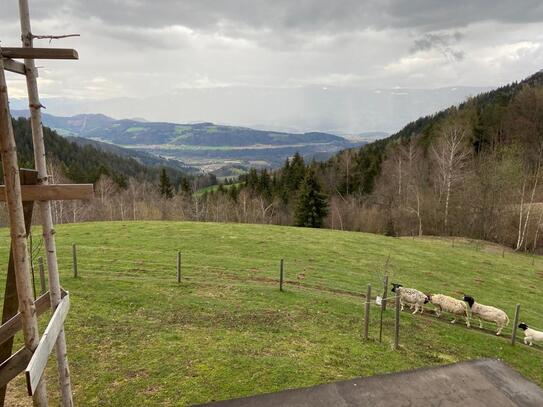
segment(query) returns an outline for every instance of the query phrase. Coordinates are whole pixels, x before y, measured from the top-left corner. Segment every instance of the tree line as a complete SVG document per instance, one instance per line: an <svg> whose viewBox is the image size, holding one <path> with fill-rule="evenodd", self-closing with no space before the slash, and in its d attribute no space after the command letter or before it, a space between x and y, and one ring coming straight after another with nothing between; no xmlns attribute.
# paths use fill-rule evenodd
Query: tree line
<svg viewBox="0 0 543 407"><path fill-rule="evenodd" d="M514 84L473 98L458 107L454 107L414 122L392 137L355 149L341 151L325 163L307 162L298 154L288 159L280 169L273 171L252 169L236 182L218 185L212 192L196 193L200 187L196 179L185 178L175 186L166 170L161 171L158 180L142 180L131 176L122 186L107 174L101 174L96 183L96 199L90 203L72 202L54 203L55 222L59 223L98 220L138 220L155 219L254 223L319 227L386 234L392 236L419 236L423 235L460 236L497 242L519 250L536 250L540 246L543 211L541 180L543 152L543 75L539 74L520 84ZM62 168L52 168L58 178L67 176Z"/></svg>

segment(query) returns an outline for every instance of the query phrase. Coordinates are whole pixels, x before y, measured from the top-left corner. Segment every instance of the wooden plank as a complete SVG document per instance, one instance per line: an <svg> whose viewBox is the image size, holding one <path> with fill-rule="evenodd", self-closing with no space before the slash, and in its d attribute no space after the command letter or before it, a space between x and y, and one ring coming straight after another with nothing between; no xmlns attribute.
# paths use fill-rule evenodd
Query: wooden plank
<svg viewBox="0 0 543 407"><path fill-rule="evenodd" d="M3 307L2 318L2 324L8 321L18 313L18 304L17 291L15 279L15 272L12 249L10 251ZM38 171L27 169L20 169L19 176L22 185L35 185L38 181ZM13 346L13 334L0 344L0 364L6 361L12 356ZM23 209L25 221L25 229L30 231L34 204L33 202L24 202ZM5 402L6 386L2 385L0 388L0 407L4 406ZM20 318L19 325L20 327Z"/></svg>
<svg viewBox="0 0 543 407"><path fill-rule="evenodd" d="M94 189L93 184L58 184L54 185L31 185L21 186L23 201L40 201L63 200L88 200L94 198ZM4 185L0 185L0 202L6 200L5 187Z"/></svg>
<svg viewBox="0 0 543 407"><path fill-rule="evenodd" d="M9 339L13 337L21 328L21 324L22 322L20 313L17 313L5 323L0 326L0 344L5 342ZM50 309L50 299L49 292L46 293L37 298L35 302L34 302L36 310L37 316L39 316L45 312Z"/></svg>
<svg viewBox="0 0 543 407"><path fill-rule="evenodd" d="M19 74L26 75L26 69L24 63L18 62L8 58L5 58L3 61L4 65L4 69L10 72Z"/></svg>
<svg viewBox="0 0 543 407"><path fill-rule="evenodd" d="M55 345L58 336L63 327L64 322L69 310L70 304L69 292L61 301L57 307L47 327L44 332L36 349L25 371L27 382L28 395L33 395L39 383L46 366L49 356Z"/></svg>
<svg viewBox="0 0 543 407"><path fill-rule="evenodd" d="M0 50L1 55L5 58L24 59L66 59L75 60L79 59L77 51L73 49L55 48L38 48L6 47L2 47Z"/></svg>
<svg viewBox="0 0 543 407"><path fill-rule="evenodd" d="M5 388L7 384L19 374L24 371L32 357L32 352L26 348L23 347L0 365L0 386Z"/></svg>
<svg viewBox="0 0 543 407"><path fill-rule="evenodd" d="M25 347L33 351L39 344L39 331L29 266L30 262L22 199L21 184L19 178L19 170L17 150L9 109L7 86L3 66L3 59L0 57L0 152L4 179L7 211L10 230L12 250L14 262L17 291L23 336ZM37 387L33 398L33 402L36 407L47 407L46 381L42 380Z"/></svg>

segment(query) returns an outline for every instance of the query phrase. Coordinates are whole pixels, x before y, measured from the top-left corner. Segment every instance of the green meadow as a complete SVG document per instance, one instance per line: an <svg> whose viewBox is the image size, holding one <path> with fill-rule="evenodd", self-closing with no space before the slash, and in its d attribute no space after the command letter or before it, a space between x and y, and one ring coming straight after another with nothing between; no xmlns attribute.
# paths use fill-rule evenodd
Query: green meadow
<svg viewBox="0 0 543 407"><path fill-rule="evenodd" d="M60 225L56 231L62 286L71 293L71 309L65 324L75 401L77 406L180 406L270 392L352 378L486 357L501 359L535 382L543 386L543 349L509 345L510 325L500 338L476 327L449 324L447 314L438 319L401 313L400 350L392 351L394 311L391 307L384 314L383 339L379 342L379 308L371 308L370 340L362 340L364 294L369 283L380 295L385 271L392 281L430 293L441 293L458 297L467 292L480 302L504 309L512 320L516 302L522 305L521 319L536 327L543 327L543 302L541 296L543 261L482 242L425 238L393 238L361 233L259 225L176 222L107 222ZM20 377L8 387L9 405L32 405L25 395L24 377ZM9 231L0 229L2 276L4 282L9 246ZM71 243L78 244L78 278L72 276ZM55 358L51 357L47 373L49 387L56 388ZM280 293L278 283L280 258L285 263L285 290ZM182 283L176 283L176 251L182 252ZM40 230L34 229L34 261L40 253ZM48 314L41 316L39 325L46 326Z"/></svg>

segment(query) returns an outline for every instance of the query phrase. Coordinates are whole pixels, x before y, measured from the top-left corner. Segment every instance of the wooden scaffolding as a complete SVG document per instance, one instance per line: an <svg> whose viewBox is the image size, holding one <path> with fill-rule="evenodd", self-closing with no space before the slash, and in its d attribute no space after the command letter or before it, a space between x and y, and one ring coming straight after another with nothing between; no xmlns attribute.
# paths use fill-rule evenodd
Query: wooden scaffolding
<svg viewBox="0 0 543 407"><path fill-rule="evenodd" d="M55 240L50 201L69 199L89 199L93 197L93 184L75 185L50 185L47 171L45 149L41 116L41 107L37 84L38 71L34 59L78 59L77 51L71 49L33 48L34 38L58 38L58 36L34 36L31 30L28 0L19 0L22 48L0 48L0 145L4 182L0 189L0 201L6 201L11 239L11 249L8 267L0 334L0 406L4 405L7 384L20 373L25 372L28 394L32 397L34 406L47 406L48 402L44 371L50 354L55 349L58 368L60 398L62 407L72 407L73 403L64 327L64 322L70 306L70 296L60 285ZM26 170L18 168L17 151L9 108L5 71L26 76L35 163L35 170ZM27 244L27 238L30 232L34 202L37 202L41 222L48 272L49 291L35 299L30 267L30 256ZM41 338L38 329L38 317L50 308L52 316ZM13 337L21 329L25 346L13 353Z"/></svg>

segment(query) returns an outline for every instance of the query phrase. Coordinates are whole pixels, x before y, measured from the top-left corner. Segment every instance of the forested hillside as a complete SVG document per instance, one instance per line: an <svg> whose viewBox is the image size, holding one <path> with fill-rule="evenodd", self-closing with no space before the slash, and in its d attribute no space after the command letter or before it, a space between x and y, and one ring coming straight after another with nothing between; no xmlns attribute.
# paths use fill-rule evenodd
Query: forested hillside
<svg viewBox="0 0 543 407"><path fill-rule="evenodd" d="M517 249L535 249L540 239L539 231L543 213L540 209L541 193L540 181L543 150L543 73L539 72L519 83L511 84L468 100L459 106L447 109L409 124L398 133L360 148L342 151L324 164L304 164L299 156L289 161L280 171L272 173L254 172L245 177L245 189L263 201L262 207L267 209L267 222L295 225L299 192L305 185L309 167L315 173L327 198L328 210L324 225L328 227L376 232L392 235L460 235L506 243Z"/></svg>
<svg viewBox="0 0 543 407"><path fill-rule="evenodd" d="M527 79L472 98L464 103L410 123L398 133L360 148L345 150L323 163L306 162L300 154L294 154L278 171L252 170L233 185L219 187L204 193L194 194L200 184L186 180L178 188L150 183L129 182L130 188L107 189L107 194L102 193L107 184L96 187L102 199L71 218L61 217L59 221L114 219L160 219L282 224L373 232L396 236L415 235L463 236L506 244L517 250L536 250L541 240L540 227L543 221L543 191L541 185L541 166L543 162L543 73L539 72Z"/></svg>
<svg viewBox="0 0 543 407"><path fill-rule="evenodd" d="M189 172L194 170L188 167L186 172L172 166L161 167L158 160L151 165L147 165L131 157L108 151L92 145L80 145L65 138L45 126L44 131L46 150L53 167L62 170L62 176L75 182L86 183L95 183L103 176L108 176L121 187L125 187L129 178L158 184L159 174L164 167L174 186L180 184L183 178L190 177ZM33 154L31 130L29 120L22 118L12 120L17 144L20 166L24 168L33 168Z"/></svg>

